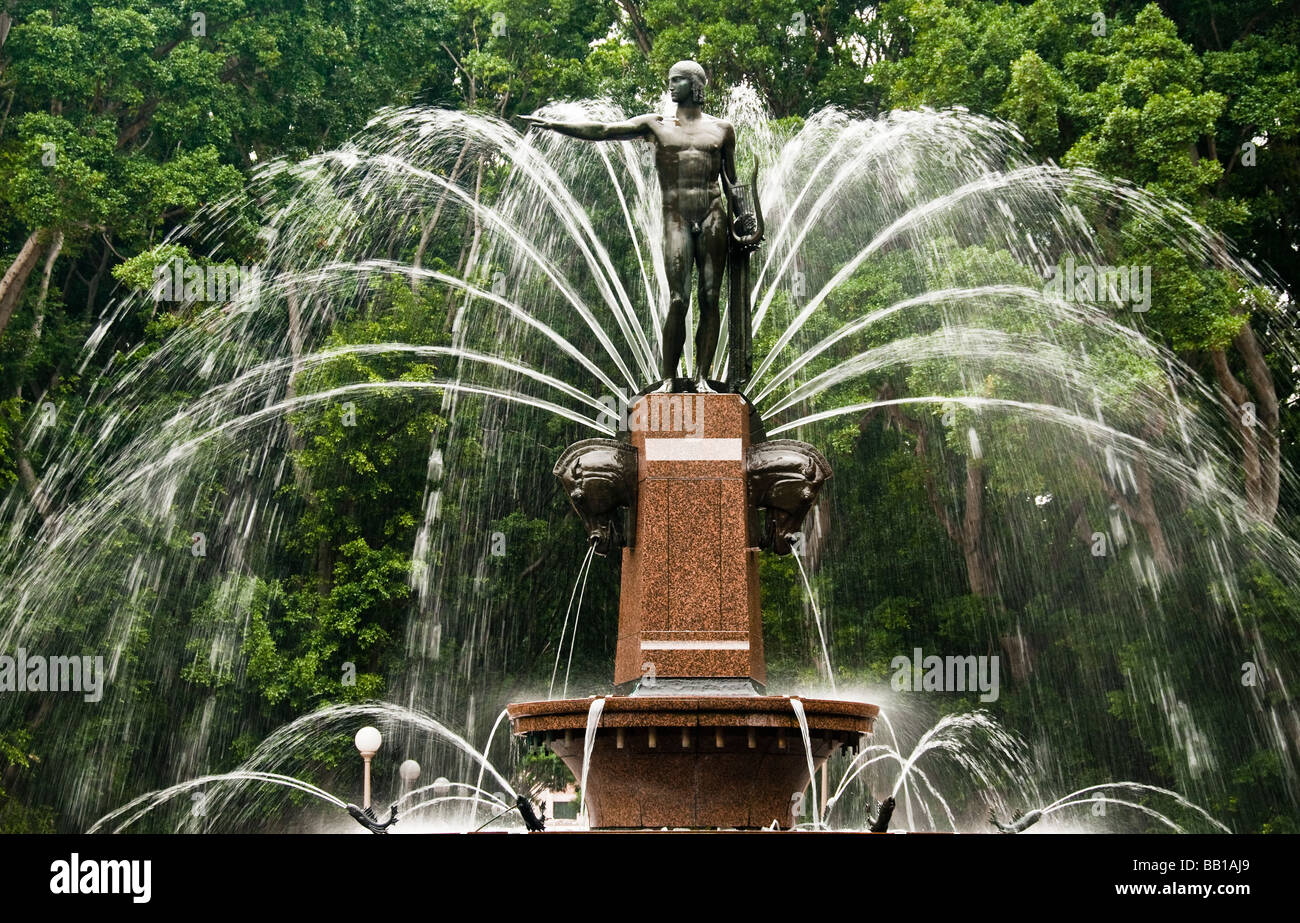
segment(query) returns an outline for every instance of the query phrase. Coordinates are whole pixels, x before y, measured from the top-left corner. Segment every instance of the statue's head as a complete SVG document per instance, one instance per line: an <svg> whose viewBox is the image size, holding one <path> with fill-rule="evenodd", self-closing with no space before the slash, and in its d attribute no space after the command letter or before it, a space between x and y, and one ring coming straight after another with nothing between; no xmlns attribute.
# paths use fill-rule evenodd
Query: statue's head
<svg viewBox="0 0 1300 923"><path fill-rule="evenodd" d="M704 89L707 83L707 77L702 67L694 61L682 60L673 65L668 74L670 95L674 102L681 103L690 101L700 105L704 102Z"/></svg>

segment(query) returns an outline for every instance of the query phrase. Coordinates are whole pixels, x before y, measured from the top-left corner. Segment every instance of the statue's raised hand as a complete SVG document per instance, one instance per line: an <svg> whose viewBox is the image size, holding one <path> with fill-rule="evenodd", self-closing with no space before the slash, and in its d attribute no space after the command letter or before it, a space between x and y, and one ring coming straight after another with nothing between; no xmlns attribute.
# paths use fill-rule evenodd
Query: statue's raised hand
<svg viewBox="0 0 1300 923"><path fill-rule="evenodd" d="M543 129L551 129L555 123L550 119L543 117L531 115L522 115L522 120Z"/></svg>

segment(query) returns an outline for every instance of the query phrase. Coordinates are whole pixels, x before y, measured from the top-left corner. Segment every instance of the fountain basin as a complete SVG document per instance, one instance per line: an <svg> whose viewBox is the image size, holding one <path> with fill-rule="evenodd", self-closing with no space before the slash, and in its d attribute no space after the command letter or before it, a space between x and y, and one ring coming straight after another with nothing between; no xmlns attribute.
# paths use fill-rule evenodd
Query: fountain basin
<svg viewBox="0 0 1300 923"><path fill-rule="evenodd" d="M790 696L607 696L592 749L585 798L592 829L733 828L791 827L795 821L793 810L809 783L808 758ZM543 744L557 754L576 778L581 778L586 726L593 698L516 703L506 706L514 733ZM814 772L841 746L855 752L863 735L871 732L879 708L868 703L801 698L809 728Z"/></svg>

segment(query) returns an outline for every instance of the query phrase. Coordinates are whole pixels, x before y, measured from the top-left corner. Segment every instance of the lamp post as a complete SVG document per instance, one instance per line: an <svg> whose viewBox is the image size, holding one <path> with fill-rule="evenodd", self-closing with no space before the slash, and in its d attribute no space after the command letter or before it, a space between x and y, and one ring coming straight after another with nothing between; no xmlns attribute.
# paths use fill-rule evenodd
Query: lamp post
<svg viewBox="0 0 1300 923"><path fill-rule="evenodd" d="M353 741L364 761L364 770L363 809L369 809L371 805L371 760L380 748L382 744L382 736L376 728L369 726L359 729Z"/></svg>
<svg viewBox="0 0 1300 923"><path fill-rule="evenodd" d="M421 772L421 768L416 760L411 759L407 759L399 766L399 775L403 782L403 798L418 779Z"/></svg>

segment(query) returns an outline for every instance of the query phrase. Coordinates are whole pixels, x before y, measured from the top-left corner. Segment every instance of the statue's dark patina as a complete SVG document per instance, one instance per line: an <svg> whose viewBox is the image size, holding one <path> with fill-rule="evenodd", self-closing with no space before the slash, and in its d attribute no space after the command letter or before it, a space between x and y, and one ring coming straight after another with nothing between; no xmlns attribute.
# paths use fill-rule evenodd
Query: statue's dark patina
<svg viewBox="0 0 1300 923"><path fill-rule="evenodd" d="M735 164L736 135L730 122L702 112L706 76L701 66L693 61L680 61L669 72L669 91L677 109L673 118L648 113L620 122L565 122L534 116L523 117L537 126L585 140L643 140L654 144L656 169L662 194L665 269L669 286L663 333L662 376L669 381L675 380L686 337L686 316L693 270L698 273L695 391L708 391L721 327L719 297L724 274L732 274L732 381L749 365L748 355L737 357L736 348L747 349L749 316L747 275L744 262L762 238L761 212L752 212L744 201L744 187L737 182ZM734 335L743 326L743 337Z"/></svg>
<svg viewBox="0 0 1300 923"><path fill-rule="evenodd" d="M741 394L751 372L749 259L762 240L763 224L755 174L748 188L737 182L735 164L736 138L732 123L703 113L705 73L698 63L681 60L669 72L669 90L677 108L673 118L650 114L618 122L565 122L531 115L524 118L534 125L587 141L640 139L654 144L656 169L662 193L665 266L668 278L668 302L663 332L662 374L671 389L713 390L709 382L720 334L720 291L724 273L729 277L729 389ZM630 522L635 522L637 463L635 450L621 440L588 439L568 447L554 469L598 553L603 555L626 544L630 537L622 527L622 509L631 509ZM765 509L767 521L760 545L781 554L791 553L791 542L832 470L823 456L812 447L790 439L751 444L746 462L750 509ZM676 377L686 336L685 322L693 270L698 273L699 323L696 336L697 367L694 383Z"/></svg>
<svg viewBox="0 0 1300 923"><path fill-rule="evenodd" d="M622 440L593 438L574 443L567 448L556 463L553 471L586 529L589 543L594 545L597 553L604 556L626 544L621 511L631 508L635 517L637 458L635 448Z"/></svg>
<svg viewBox="0 0 1300 923"><path fill-rule="evenodd" d="M748 448L746 463L751 505L766 510L766 524L760 545L779 554L789 554L792 550L792 538L801 532L804 519L815 503L823 483L832 476L832 469L823 455L810 445L794 440L779 439L755 443Z"/></svg>

